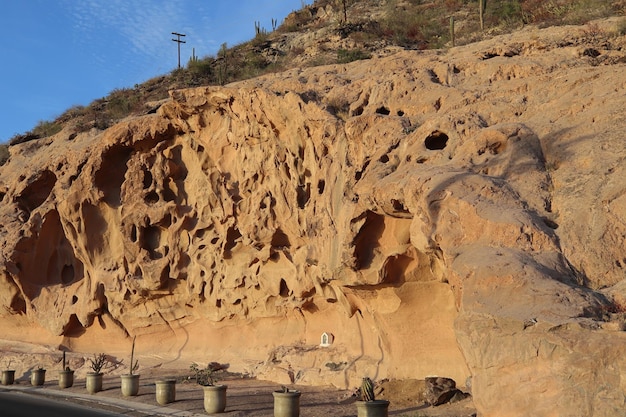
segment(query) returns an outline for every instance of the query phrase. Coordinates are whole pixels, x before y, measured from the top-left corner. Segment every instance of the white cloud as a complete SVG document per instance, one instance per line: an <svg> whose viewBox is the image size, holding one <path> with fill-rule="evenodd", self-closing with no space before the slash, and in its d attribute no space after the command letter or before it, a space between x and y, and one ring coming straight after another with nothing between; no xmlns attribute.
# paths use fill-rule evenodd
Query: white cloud
<svg viewBox="0 0 626 417"><path fill-rule="evenodd" d="M164 72L174 67L176 62L175 45L171 40L170 32L177 31L185 24L185 0L85 0L79 1L65 0L63 4L72 21L77 43L80 49L90 54L93 61L99 65L107 65L111 68L121 65L131 73L154 73L156 69ZM145 68L144 62L148 62L151 68Z"/></svg>

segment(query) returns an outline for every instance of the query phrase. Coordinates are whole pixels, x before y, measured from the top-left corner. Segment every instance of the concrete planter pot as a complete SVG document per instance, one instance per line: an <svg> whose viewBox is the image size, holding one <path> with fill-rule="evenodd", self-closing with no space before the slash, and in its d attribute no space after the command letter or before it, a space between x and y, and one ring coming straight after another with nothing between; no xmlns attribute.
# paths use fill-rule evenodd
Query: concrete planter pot
<svg viewBox="0 0 626 417"><path fill-rule="evenodd" d="M44 369L36 369L31 372L31 378L30 376L31 385L36 386L40 386L44 385L45 381L45 374L46 370Z"/></svg>
<svg viewBox="0 0 626 417"><path fill-rule="evenodd" d="M128 374L126 375L121 375L121 390L123 396L137 396L139 389L139 381L140 375L132 374Z"/></svg>
<svg viewBox="0 0 626 417"><path fill-rule="evenodd" d="M301 392L295 390L286 392L280 391L273 391L274 403L274 417L299 417L300 413L300 400Z"/></svg>
<svg viewBox="0 0 626 417"><path fill-rule="evenodd" d="M176 380L174 379L156 380L156 400L158 404L163 405L174 402L175 401L176 387Z"/></svg>
<svg viewBox="0 0 626 417"><path fill-rule="evenodd" d="M15 380L15 370L3 370L2 372L1 381L2 385L13 385L13 384Z"/></svg>
<svg viewBox="0 0 626 417"><path fill-rule="evenodd" d="M102 391L103 379L103 373L98 373L91 372L86 374L86 389L88 393L93 394Z"/></svg>
<svg viewBox="0 0 626 417"><path fill-rule="evenodd" d="M59 377L58 384L60 388L67 388L72 387L74 380L74 371L72 370L64 370L59 372Z"/></svg>
<svg viewBox="0 0 626 417"><path fill-rule="evenodd" d="M211 386L203 386L204 392L204 405L205 411L209 414L221 413L225 411L226 405L226 397L227 385L213 385Z"/></svg>
<svg viewBox="0 0 626 417"><path fill-rule="evenodd" d="M388 411L389 401L385 400L375 400L373 401L356 401L357 411L357 417L388 417Z"/></svg>

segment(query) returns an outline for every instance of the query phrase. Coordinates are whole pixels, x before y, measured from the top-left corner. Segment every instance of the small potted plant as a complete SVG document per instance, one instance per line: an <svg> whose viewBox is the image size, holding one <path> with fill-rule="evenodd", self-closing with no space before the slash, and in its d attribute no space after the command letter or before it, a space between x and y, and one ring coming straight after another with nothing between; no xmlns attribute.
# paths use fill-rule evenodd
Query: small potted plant
<svg viewBox="0 0 626 417"><path fill-rule="evenodd" d="M134 396L138 395L139 387L139 379L140 375L133 373L139 368L138 360L134 360L134 355L135 343L136 335L133 339L131 351L130 361L129 368L129 374L121 375L121 390L123 396Z"/></svg>
<svg viewBox="0 0 626 417"><path fill-rule="evenodd" d="M36 386L40 386L44 385L45 381L45 374L46 370L41 366L37 367L39 368L33 370L31 373L31 385Z"/></svg>
<svg viewBox="0 0 626 417"><path fill-rule="evenodd" d="M2 374L1 381L2 385L11 385L14 383L15 377L15 370L10 368L12 360L9 360L7 364L7 365L6 369L2 370Z"/></svg>
<svg viewBox="0 0 626 417"><path fill-rule="evenodd" d="M59 379L58 383L60 388L68 388L73 385L74 375L74 371L70 369L66 360L66 353L67 352L63 351L62 362L62 369L59 373Z"/></svg>
<svg viewBox="0 0 626 417"><path fill-rule="evenodd" d="M356 402L357 410L357 417L388 417L388 411L389 401L385 400L375 400L374 385L371 379L365 376L362 381L360 392L361 400Z"/></svg>
<svg viewBox="0 0 626 417"><path fill-rule="evenodd" d="M88 372L86 376L86 389L90 394L94 394L102 390L103 379L103 375L102 370L110 366L110 362L107 356L103 353L94 354L93 359L89 359L91 368L93 372Z"/></svg>
<svg viewBox="0 0 626 417"><path fill-rule="evenodd" d="M190 367L190 369L195 375L196 382L203 387L204 393L204 406L205 410L208 414L212 414L224 412L226 405L226 393L227 387L226 385L216 384L217 381L214 375L215 369L210 362L205 368L201 368L194 362Z"/></svg>
<svg viewBox="0 0 626 417"><path fill-rule="evenodd" d="M282 386L281 390L273 391L274 403L274 417L299 417L300 413L300 400L301 392L297 390L289 390L286 386Z"/></svg>

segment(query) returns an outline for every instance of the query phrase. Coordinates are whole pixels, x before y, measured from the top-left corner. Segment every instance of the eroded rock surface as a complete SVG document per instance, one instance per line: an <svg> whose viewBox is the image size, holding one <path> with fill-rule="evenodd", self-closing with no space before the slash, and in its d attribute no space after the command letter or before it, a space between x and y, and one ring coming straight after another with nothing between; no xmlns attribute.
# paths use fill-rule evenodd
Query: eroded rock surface
<svg viewBox="0 0 626 417"><path fill-rule="evenodd" d="M449 51L409 51L353 64L294 70L227 86L174 91L155 114L123 121L106 131L71 135L66 130L51 138L11 146L11 160L0 169L1 319L6 338L62 345L85 351L128 349L128 335L137 335L138 350L161 361L219 362L282 383L356 385L365 373L373 378L423 378L433 374L464 381L471 376L474 402L483 416L551 415L614 416L625 406L626 340L620 326L598 320L620 310L613 300L624 300L624 241L626 234L624 166L626 124L623 37L588 41L579 27L542 30L533 29ZM318 347L323 331L335 336L330 347ZM602 21L608 34L617 21ZM590 46L600 55L584 54Z"/></svg>

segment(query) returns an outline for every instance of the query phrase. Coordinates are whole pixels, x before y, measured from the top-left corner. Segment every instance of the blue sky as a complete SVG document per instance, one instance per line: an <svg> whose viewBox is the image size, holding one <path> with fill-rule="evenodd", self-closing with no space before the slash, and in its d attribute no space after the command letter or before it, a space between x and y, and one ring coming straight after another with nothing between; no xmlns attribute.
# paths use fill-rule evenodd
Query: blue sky
<svg viewBox="0 0 626 417"><path fill-rule="evenodd" d="M187 62L194 47L197 57L215 55L222 43L232 46L251 39L255 34L255 21L271 31L273 18L280 24L289 13L314 0L3 0L0 6L0 142L5 142L14 135L30 130L41 120L52 120L74 105L87 105L94 100L105 96L116 88L132 87L156 76L166 74L177 67L177 45L170 32L186 33L185 44L181 44L181 66Z"/></svg>

